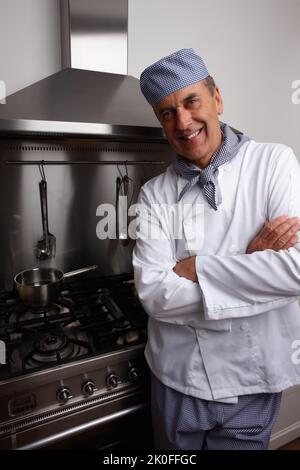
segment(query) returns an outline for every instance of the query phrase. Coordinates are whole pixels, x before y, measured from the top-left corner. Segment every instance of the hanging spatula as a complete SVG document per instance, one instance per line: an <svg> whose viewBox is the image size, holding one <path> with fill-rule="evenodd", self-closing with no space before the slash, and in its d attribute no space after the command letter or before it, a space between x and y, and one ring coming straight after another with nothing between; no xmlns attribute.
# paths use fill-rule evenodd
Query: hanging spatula
<svg viewBox="0 0 300 470"><path fill-rule="evenodd" d="M54 235L49 232L48 221L48 216L47 193L47 183L44 178L39 184L40 195L41 207L42 223L43 229L43 235L42 239L38 241L36 249L36 257L39 259L44 259L48 258L55 257L56 251L56 239Z"/></svg>

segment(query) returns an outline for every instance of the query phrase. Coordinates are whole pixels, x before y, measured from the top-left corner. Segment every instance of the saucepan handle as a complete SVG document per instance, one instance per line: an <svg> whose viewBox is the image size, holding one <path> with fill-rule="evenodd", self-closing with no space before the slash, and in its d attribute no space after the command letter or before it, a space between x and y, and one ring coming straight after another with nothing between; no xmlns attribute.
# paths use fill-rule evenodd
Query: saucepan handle
<svg viewBox="0 0 300 470"><path fill-rule="evenodd" d="M90 266L82 268L69 272L65 273L63 277L66 278L72 277L87 272L94 270L98 268L98 265L94 265Z"/></svg>

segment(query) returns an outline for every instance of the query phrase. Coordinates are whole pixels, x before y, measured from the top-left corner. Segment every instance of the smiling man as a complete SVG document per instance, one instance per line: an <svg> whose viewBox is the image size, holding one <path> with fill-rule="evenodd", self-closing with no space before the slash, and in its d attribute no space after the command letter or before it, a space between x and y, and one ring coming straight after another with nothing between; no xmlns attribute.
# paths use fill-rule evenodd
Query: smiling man
<svg viewBox="0 0 300 470"><path fill-rule="evenodd" d="M177 91L163 99L154 107L155 114L163 126L166 137L176 153L186 158L201 168L205 168L209 163L212 156L216 149L220 147L222 140L222 135L218 115L222 114L223 110L223 104L219 89L216 87L212 94L206 83L200 82Z"/></svg>
<svg viewBox="0 0 300 470"><path fill-rule="evenodd" d="M271 431L279 410L282 390L300 382L300 367L292 359L294 341L300 338L300 318L297 298L300 294L300 258L298 238L300 209L300 172L298 163L291 149L283 145L259 143L219 121L223 106L221 94L200 56L192 49L182 49L149 66L140 77L141 90L154 111L174 152L174 158L166 172L144 184L139 196L141 233L147 233L146 227L149 223L162 229L163 236L158 239L143 237L137 239L133 257L136 288L143 306L149 315L148 338L145 354L152 373L152 410L156 447L162 449L267 449ZM157 205L200 208L205 233L190 246L189 241L201 227L194 224L193 211L184 212L182 239L175 239L167 212L156 212Z"/></svg>

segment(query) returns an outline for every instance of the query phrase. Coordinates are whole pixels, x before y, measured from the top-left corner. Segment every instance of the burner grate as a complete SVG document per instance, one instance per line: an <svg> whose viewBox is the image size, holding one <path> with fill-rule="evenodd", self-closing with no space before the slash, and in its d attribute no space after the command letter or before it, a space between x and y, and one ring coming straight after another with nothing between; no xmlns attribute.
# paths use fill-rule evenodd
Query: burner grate
<svg viewBox="0 0 300 470"><path fill-rule="evenodd" d="M34 349L23 359L23 370L31 369L46 365L58 365L75 357L78 358L86 355L91 352L91 349L89 343L85 341L81 341L68 337L64 334L50 334L42 336L35 344Z"/></svg>

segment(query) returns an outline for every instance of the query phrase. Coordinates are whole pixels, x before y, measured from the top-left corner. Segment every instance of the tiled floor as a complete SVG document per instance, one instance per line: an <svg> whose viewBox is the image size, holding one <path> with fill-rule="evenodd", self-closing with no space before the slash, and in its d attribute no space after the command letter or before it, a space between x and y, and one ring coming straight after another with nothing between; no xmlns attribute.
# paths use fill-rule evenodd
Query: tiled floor
<svg viewBox="0 0 300 470"><path fill-rule="evenodd" d="M297 439L287 444L279 449L277 450L300 450L300 438Z"/></svg>

